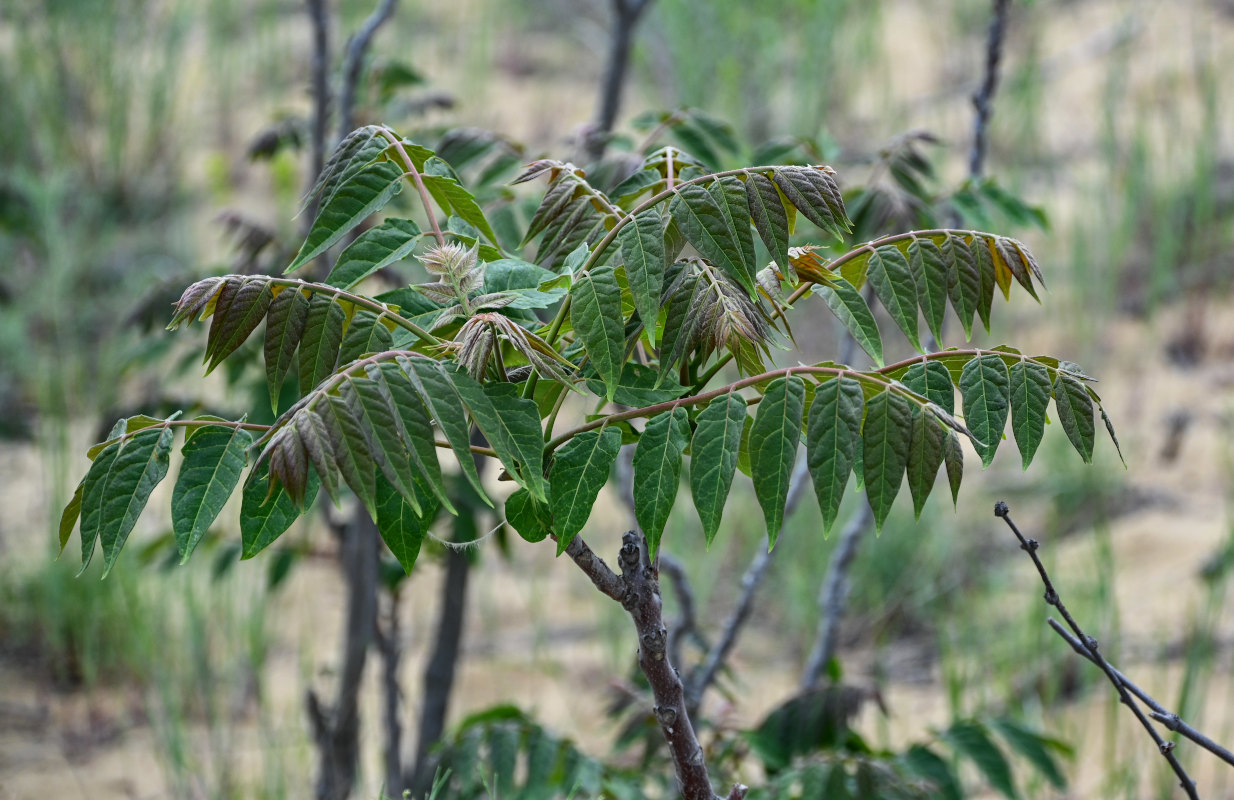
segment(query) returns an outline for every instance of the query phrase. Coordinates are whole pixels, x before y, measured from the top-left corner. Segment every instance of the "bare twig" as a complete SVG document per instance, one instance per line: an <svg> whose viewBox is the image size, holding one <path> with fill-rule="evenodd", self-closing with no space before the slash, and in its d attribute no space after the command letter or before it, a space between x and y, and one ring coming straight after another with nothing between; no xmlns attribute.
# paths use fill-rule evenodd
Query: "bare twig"
<svg viewBox="0 0 1234 800"><path fill-rule="evenodd" d="M653 0L612 0L614 27L610 41L610 51L604 75L596 121L587 132L583 143L587 159L596 162L603 157L620 108L635 28L641 16Z"/></svg>
<svg viewBox="0 0 1234 800"><path fill-rule="evenodd" d="M1044 598L1047 604L1056 608L1074 634L1076 643L1082 646L1089 660L1100 668L1119 694L1121 702L1127 706L1147 732L1178 778L1181 786L1191 800L1199 800L1194 783L1174 754L1175 743L1164 740L1135 700L1121 676L1099 651L1097 639L1085 634L1063 603L1038 555L1039 541L1025 538L1010 518L1008 505L1000 500L995 506L995 515L1003 519L1019 541L1021 547L1030 557L1038 571L1045 589Z"/></svg>
<svg viewBox="0 0 1234 800"><path fill-rule="evenodd" d="M429 793L436 770L436 757L433 751L443 734L460 656L467 597L467 588L471 565L468 553L448 546L445 553L446 574L440 597L440 612L432 650L423 677L423 702L417 733L415 758L403 780L404 787L410 788L414 797L422 797ZM473 425L470 432L470 443L475 446L489 444L477 428ZM483 477L489 460L473 453L473 461L478 474Z"/></svg>
<svg viewBox="0 0 1234 800"><path fill-rule="evenodd" d="M1185 722L1176 714L1169 711L1150 695L1126 677L1122 672L1111 666L1112 671L1125 688L1142 701L1150 710L1149 715L1168 729L1176 732L1199 745L1234 767L1234 753L1214 741ZM1070 645L1076 653L1096 664L1085 645L1055 619L1051 618L1047 622L1053 630Z"/></svg>
<svg viewBox="0 0 1234 800"><path fill-rule="evenodd" d="M975 179L981 177L987 148L989 119L991 115L993 99L997 89L1000 63L1008 13L1009 0L994 0L994 9L987 36L986 58L984 78L978 92L971 98L976 112L974 123L974 138L969 163L969 176Z"/></svg>
<svg viewBox="0 0 1234 800"><path fill-rule="evenodd" d="M382 712L385 735L384 749L385 789L392 796L400 790L402 781L401 748L402 730L400 721L399 704L401 693L398 676L401 653L399 642L400 631L399 594L396 589L390 595L386 615L387 619L384 628L379 618L374 620L374 642L382 660Z"/></svg>
<svg viewBox="0 0 1234 800"><path fill-rule="evenodd" d="M355 126L354 111L356 92L365 56L378 29L392 16L398 0L379 0L378 5L348 43L344 61L339 97L339 117L338 138L340 142Z"/></svg>
<svg viewBox="0 0 1234 800"><path fill-rule="evenodd" d="M850 588L848 575L857 552L857 546L863 534L868 531L873 516L868 504L862 503L843 531L829 562L827 572L821 586L818 601L821 615L815 641L803 673L800 687L803 691L817 686L821 680L828 664L835 656L838 648L839 632L843 618L847 610L847 602Z"/></svg>
<svg viewBox="0 0 1234 800"><path fill-rule="evenodd" d="M307 692L306 703L319 758L315 795L318 800L342 800L348 796L355 781L359 752L359 691L369 646L376 623L379 533L364 507L358 504L352 523L333 523L332 527L340 542L340 560L348 593L342 657L335 702L327 709L313 690Z"/></svg>
<svg viewBox="0 0 1234 800"><path fill-rule="evenodd" d="M306 6L311 22L313 38L312 82L313 114L310 136L310 161L306 185L311 186L315 183L325 162L326 143L330 109L329 64L330 60L329 43L329 18L326 0L306 0ZM319 198L313 197L304 215L305 235L316 217Z"/></svg>

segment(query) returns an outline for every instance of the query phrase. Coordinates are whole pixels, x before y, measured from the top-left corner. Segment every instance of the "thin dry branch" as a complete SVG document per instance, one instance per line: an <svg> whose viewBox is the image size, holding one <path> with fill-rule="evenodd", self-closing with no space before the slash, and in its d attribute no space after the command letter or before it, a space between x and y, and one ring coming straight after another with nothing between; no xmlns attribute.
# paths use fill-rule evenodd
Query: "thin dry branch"
<svg viewBox="0 0 1234 800"><path fill-rule="evenodd" d="M862 504L843 531L828 564L828 569L820 589L818 601L821 615L815 641L805 667L800 685L803 691L813 688L820 682L828 664L835 656L838 646L840 626L847 609L847 602L850 589L849 572L856 555L859 540L869 529L873 517L868 505Z"/></svg>
<svg viewBox="0 0 1234 800"><path fill-rule="evenodd" d="M349 41L344 59L342 83L340 87L338 140L341 141L355 127L354 110L357 86L360 78L364 59L378 30L392 15L398 0L380 0L379 4Z"/></svg>
<svg viewBox="0 0 1234 800"><path fill-rule="evenodd" d="M1217 757L1234 767L1234 753L1197 730L1181 719L1179 715L1169 711L1150 695L1130 680L1119 670L1111 666L1112 671L1126 689L1142 701L1150 710L1149 715L1169 730L1176 732L1217 756ZM1095 664L1096 663L1083 643L1054 618L1049 618L1048 623L1053 630L1070 645L1075 652Z"/></svg>
<svg viewBox="0 0 1234 800"><path fill-rule="evenodd" d="M1038 554L1040 543L1036 540L1026 538L1010 518L1009 509L1005 502L999 501L995 506L995 515L1003 519L1019 541L1021 547L1029 556L1037 569L1045 589L1044 602L1056 608L1074 634L1074 646L1078 652L1081 647L1089 660L1100 668L1117 691L1121 702L1128 707L1149 735L1178 778L1181 786L1191 800L1199 799L1194 782L1174 754L1175 744L1163 738L1137 703L1121 674L1100 653L1097 640L1083 631L1063 603L1049 576L1045 567ZM1055 623L1054 630L1061 630Z"/></svg>
<svg viewBox="0 0 1234 800"><path fill-rule="evenodd" d="M972 99L976 113L974 123L974 139L970 155L969 170L970 177L975 179L981 177L987 149L989 120L992 112L993 99L997 90L999 71L1008 13L1009 0L994 0L994 10L987 36L985 71L981 87Z"/></svg>

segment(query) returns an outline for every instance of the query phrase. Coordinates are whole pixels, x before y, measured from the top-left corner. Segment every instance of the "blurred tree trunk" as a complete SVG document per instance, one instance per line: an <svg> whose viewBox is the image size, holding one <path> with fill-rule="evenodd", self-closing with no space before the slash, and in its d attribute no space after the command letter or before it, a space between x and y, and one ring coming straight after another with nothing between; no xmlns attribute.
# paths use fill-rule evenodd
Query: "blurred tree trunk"
<svg viewBox="0 0 1234 800"><path fill-rule="evenodd" d="M610 41L610 49L603 79L596 120L586 135L584 145L587 161L594 162L600 160L604 154L620 109L623 92L627 77L630 53L633 45L634 31L640 17L653 0L612 0L614 24Z"/></svg>
<svg viewBox="0 0 1234 800"><path fill-rule="evenodd" d="M357 504L352 521L331 526L339 542L339 557L347 589L344 637L335 701L329 708L325 707L315 691L308 690L306 701L318 755L318 775L315 788L316 800L346 800L355 782L359 752L359 691L368 651L376 623L379 550L379 531L362 504Z"/></svg>

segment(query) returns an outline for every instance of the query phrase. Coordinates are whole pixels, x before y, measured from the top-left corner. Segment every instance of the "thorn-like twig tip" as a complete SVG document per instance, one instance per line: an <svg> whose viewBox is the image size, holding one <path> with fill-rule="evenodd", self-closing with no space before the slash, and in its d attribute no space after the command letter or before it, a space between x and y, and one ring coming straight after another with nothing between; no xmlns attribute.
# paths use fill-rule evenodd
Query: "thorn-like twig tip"
<svg viewBox="0 0 1234 800"><path fill-rule="evenodd" d="M997 501L994 508L994 513L996 517L1004 518L1008 516L1009 512L1009 506L1003 501Z"/></svg>

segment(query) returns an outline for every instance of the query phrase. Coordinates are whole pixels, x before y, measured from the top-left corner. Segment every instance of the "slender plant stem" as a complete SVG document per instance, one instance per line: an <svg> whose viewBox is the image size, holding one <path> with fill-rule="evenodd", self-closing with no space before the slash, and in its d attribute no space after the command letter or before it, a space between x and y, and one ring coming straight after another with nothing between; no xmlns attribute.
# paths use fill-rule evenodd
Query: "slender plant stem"
<svg viewBox="0 0 1234 800"><path fill-rule="evenodd" d="M433 209L432 200L421 175L410 158L399 136L391 129L383 126L382 131L403 158L405 168L410 175L419 194L427 217L438 245L443 246L446 242Z"/></svg>
<svg viewBox="0 0 1234 800"><path fill-rule="evenodd" d="M1115 675L1126 688L1149 707L1151 717L1168 729L1176 732L1212 753L1229 765L1234 766L1234 753L1183 721L1178 714L1169 711L1144 690L1130 680L1118 669L1111 667ZM1085 645L1055 619L1051 618L1046 621L1054 631L1069 644L1077 654L1096 664Z"/></svg>
<svg viewBox="0 0 1234 800"><path fill-rule="evenodd" d="M969 164L969 174L971 178L976 179L981 177L987 149L989 121L992 113L993 100L998 86L999 70L1009 5L1009 0L994 0L994 9L987 35L986 62L984 77L980 90L973 96L972 101L976 112L974 122L974 136Z"/></svg>
<svg viewBox="0 0 1234 800"><path fill-rule="evenodd" d="M1045 588L1044 600L1047 604L1056 608L1078 640L1087 652L1090 660L1102 670L1119 695L1120 701L1127 706L1149 735L1178 778L1181 786L1191 800L1199 800L1194 782L1174 754L1175 745L1162 737L1139 706L1113 667L1099 651L1097 640L1084 632L1064 605L1047 572L1038 554L1040 543L1036 540L1026 538L1011 519L1009 509L1005 502L1000 501L995 506L995 515L1003 520L1015 535L1022 549L1028 554L1037 570Z"/></svg>

